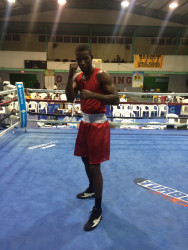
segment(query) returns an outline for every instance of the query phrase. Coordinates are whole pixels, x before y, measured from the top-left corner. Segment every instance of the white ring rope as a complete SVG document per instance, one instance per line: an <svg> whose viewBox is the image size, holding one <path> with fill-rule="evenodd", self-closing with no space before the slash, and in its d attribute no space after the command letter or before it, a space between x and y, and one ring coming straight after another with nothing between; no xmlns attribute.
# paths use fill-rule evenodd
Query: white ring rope
<svg viewBox="0 0 188 250"><path fill-rule="evenodd" d="M2 136L10 130L14 129L14 127L20 124L20 121L16 123L10 127L0 133L0 138Z"/></svg>
<svg viewBox="0 0 188 250"><path fill-rule="evenodd" d="M153 93L147 92L148 93L142 92L118 92L119 95L134 96L156 96L154 95L161 96L188 96L188 93L163 93L155 92L157 93L151 92Z"/></svg>
<svg viewBox="0 0 188 250"><path fill-rule="evenodd" d="M119 95L134 96L156 96L154 95L161 96L188 96L188 93L167 93L151 92L153 93L149 92L145 93L146 92L118 92ZM39 89L32 89L28 88L26 89L30 92L47 93L56 93L65 94L65 90L55 90Z"/></svg>
<svg viewBox="0 0 188 250"><path fill-rule="evenodd" d="M136 122L110 122L110 121L108 122L112 125L121 125L119 126L124 125L172 125L180 127L183 126L188 126L188 124L186 123L180 123L182 124L174 123L162 123L154 122L150 123L142 122L134 123ZM58 123L65 124L69 123L78 124L81 122L77 121L72 121L50 120L43 120L29 119L28 121L32 122L49 123L57 124Z"/></svg>
<svg viewBox="0 0 188 250"><path fill-rule="evenodd" d="M15 89L12 90L0 91L0 95L5 95L11 93L16 93L18 91Z"/></svg>

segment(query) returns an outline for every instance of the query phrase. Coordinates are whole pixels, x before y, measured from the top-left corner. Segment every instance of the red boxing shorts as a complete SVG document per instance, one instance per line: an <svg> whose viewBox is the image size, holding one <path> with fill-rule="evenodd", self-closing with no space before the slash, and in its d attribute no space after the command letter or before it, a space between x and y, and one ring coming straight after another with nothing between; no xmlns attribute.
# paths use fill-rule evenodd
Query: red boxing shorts
<svg viewBox="0 0 188 250"><path fill-rule="evenodd" d="M77 156L84 157L88 157L89 159L89 163L92 164L99 164L103 162L104 161L109 160L110 154L110 126L108 120L103 123L86 123L82 121L81 120L78 133L75 146L74 155Z"/></svg>

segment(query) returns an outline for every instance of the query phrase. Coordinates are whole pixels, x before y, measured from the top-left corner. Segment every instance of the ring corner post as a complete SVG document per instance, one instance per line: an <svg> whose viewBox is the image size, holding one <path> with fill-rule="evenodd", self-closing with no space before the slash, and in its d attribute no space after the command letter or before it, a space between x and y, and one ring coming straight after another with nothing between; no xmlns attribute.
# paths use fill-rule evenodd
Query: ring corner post
<svg viewBox="0 0 188 250"><path fill-rule="evenodd" d="M18 95L18 100L20 112L20 122L21 128L25 128L25 132L26 132L27 122L27 113L26 104L24 91L23 82L16 82L16 86Z"/></svg>

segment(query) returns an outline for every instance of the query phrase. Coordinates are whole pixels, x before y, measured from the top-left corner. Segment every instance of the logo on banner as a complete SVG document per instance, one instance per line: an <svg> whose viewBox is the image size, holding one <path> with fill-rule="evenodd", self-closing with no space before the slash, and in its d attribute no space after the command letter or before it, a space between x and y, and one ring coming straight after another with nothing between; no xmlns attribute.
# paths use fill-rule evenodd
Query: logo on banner
<svg viewBox="0 0 188 250"><path fill-rule="evenodd" d="M175 113L175 107L170 107L169 110L170 113Z"/></svg>
<svg viewBox="0 0 188 250"><path fill-rule="evenodd" d="M45 70L44 73L45 76L54 76L55 75L55 71L53 70Z"/></svg>
<svg viewBox="0 0 188 250"><path fill-rule="evenodd" d="M169 113L174 114L180 115L181 110L181 106L179 105L169 105L171 104L168 105L169 109Z"/></svg>
<svg viewBox="0 0 188 250"><path fill-rule="evenodd" d="M149 192L159 196L167 200L182 206L188 207L188 194L182 192L165 186L155 183L147 179L142 178L138 178L134 180L134 183L144 188L149 191Z"/></svg>
<svg viewBox="0 0 188 250"><path fill-rule="evenodd" d="M18 96L19 105L20 111L20 117L21 127L23 128L27 126L27 114L26 105L24 92L23 83L16 83L17 90Z"/></svg>
<svg viewBox="0 0 188 250"><path fill-rule="evenodd" d="M144 72L133 72L132 81L132 87L135 88L143 88L144 74Z"/></svg>

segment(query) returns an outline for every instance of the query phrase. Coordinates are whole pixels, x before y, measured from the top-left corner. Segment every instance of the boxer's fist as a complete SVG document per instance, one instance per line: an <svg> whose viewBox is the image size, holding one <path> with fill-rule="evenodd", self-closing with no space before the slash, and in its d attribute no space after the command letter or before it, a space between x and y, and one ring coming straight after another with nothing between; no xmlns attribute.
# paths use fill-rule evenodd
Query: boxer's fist
<svg viewBox="0 0 188 250"><path fill-rule="evenodd" d="M69 71L69 75L72 76L75 74L78 67L78 64L76 63L71 63L70 66Z"/></svg>

